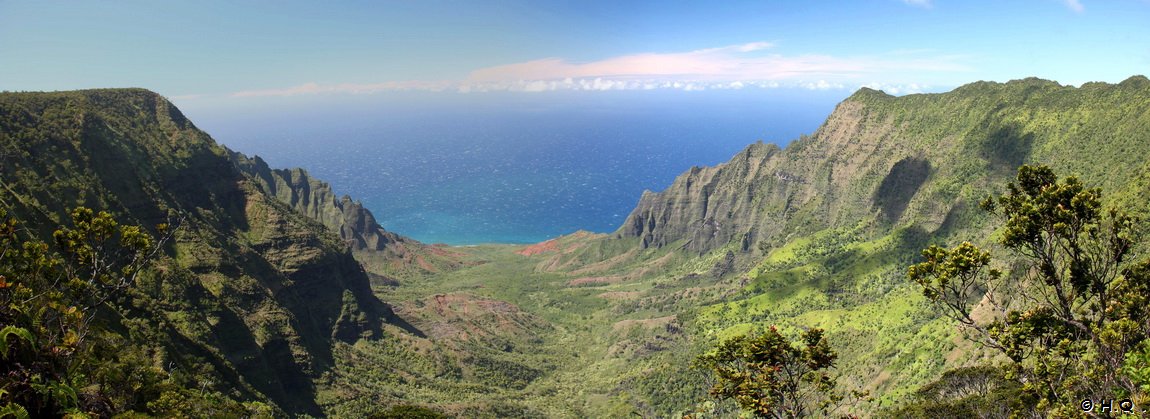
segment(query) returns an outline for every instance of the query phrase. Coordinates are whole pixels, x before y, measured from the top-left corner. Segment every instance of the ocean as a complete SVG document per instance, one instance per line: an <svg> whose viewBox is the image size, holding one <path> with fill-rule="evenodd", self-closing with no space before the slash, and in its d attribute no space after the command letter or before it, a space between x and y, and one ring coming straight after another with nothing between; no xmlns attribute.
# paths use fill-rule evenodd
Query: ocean
<svg viewBox="0 0 1150 419"><path fill-rule="evenodd" d="M426 242L456 245L484 243L534 243L579 230L610 232L616 230L634 207L643 190L662 190L689 167L720 164L751 143L761 140L783 146L800 135L812 133L847 92L755 90L740 91L694 92L668 91L640 92L490 93L478 94L430 93L372 97L328 98L324 101L262 102L245 110L214 111L202 109L187 113L198 126L235 151L263 157L273 168L302 167L312 175L331 184L336 192L360 200L386 229Z"/></svg>

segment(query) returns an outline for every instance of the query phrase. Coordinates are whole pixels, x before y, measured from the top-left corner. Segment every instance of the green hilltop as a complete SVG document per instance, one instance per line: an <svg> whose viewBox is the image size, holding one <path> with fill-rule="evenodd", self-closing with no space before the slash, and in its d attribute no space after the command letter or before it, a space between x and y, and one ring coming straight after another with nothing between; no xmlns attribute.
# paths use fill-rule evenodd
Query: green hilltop
<svg viewBox="0 0 1150 419"><path fill-rule="evenodd" d="M786 146L754 143L722 165L689 169L664 191L646 193L621 227L611 234L578 233L531 246L490 245L462 248L428 246L381 229L366 209L300 170L280 170L217 145L160 96L140 89L0 94L0 206L46 241L75 205L108 211L121 223L153 226L175 217L183 219L172 241L102 325L144 354L145 364L177 377L185 387L211 391L184 391L186 407L261 401L278 413L358 417L393 410L473 417L733 416L738 406L707 397L712 379L692 362L727 338L774 326L790 337L810 326L825 329L827 342L840 355L834 369L842 386L869 391L876 401L856 406L861 414L880 414L956 368L1006 361L1002 356L964 339L906 276L929 244L950 247L966 240L1006 256L997 240L998 224L978 207L986 195L1002 193L1020 165L1040 163L1104 190L1103 206L1125 208L1145 219L1150 205L1150 80L1138 75L1118 84L1089 83L1077 88L1039 79L972 83L946 93L893 96L864 87L841 103L817 131ZM112 406L156 416L165 412L142 396Z"/></svg>
<svg viewBox="0 0 1150 419"><path fill-rule="evenodd" d="M369 278L340 240L321 224L304 217L263 192L231 163L227 151L185 118L169 101L143 89L109 89L58 93L21 93L0 95L0 122L2 205L41 238L66 221L71 207L82 206L110 212L119 222L152 228L166 222L179 225L153 269L138 279L127 298L117 304L106 325L139 347L148 364L195 387L217 391L221 397L270 402L287 412L319 414L311 378L333 365L331 342L379 336L383 326L395 315L371 293Z"/></svg>

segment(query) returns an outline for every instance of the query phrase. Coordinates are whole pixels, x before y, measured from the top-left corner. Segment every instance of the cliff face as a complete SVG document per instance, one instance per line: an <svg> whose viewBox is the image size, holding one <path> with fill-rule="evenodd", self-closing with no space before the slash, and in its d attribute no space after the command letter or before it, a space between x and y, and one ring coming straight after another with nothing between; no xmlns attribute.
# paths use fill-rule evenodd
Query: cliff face
<svg viewBox="0 0 1150 419"><path fill-rule="evenodd" d="M693 168L678 177L668 189L659 193L645 193L620 230L624 236L639 237L644 246L661 247L680 240L687 250L703 253L736 241L739 248L747 252L760 240L778 235L785 230L806 233L833 225L837 222L867 217L878 210L875 205L876 195L888 210L884 216L888 220L896 223L917 191L917 187L888 188L890 193L875 195L885 178L888 184L920 184L929 171L930 163L921 150L891 141L892 124L871 113L853 97L839 105L824 124L812 137L799 139L785 150L771 144L753 144L734 156L730 161L715 167ZM916 167L912 178L905 178L909 172L902 167Z"/></svg>
<svg viewBox="0 0 1150 419"><path fill-rule="evenodd" d="M333 193L329 184L312 178L302 169L272 169L258 156L250 158L240 153L230 152L230 157L240 170L253 178L268 195L286 204L296 211L321 223L337 233L354 250L360 251L364 250L381 251L391 244L402 242L413 243L411 240L385 230L377 223L373 215L358 202L354 201L348 196L338 197Z"/></svg>
<svg viewBox="0 0 1150 419"><path fill-rule="evenodd" d="M262 185L237 170L226 150L192 125L171 103L154 93L139 89L113 89L72 92L0 94L0 203L44 233L64 221L67 209L80 205L111 212L121 223L151 226L177 218L182 219L177 235L154 273L139 281L123 311L134 323L167 336L165 341L139 342L158 347L157 364L214 375L217 389L241 398L270 399L289 412L318 414L311 380L330 366L332 341L379 337L381 326L395 315L371 293L368 276L341 239L324 226L283 204ZM365 248L384 245L390 238L383 233L372 235L369 228L355 236ZM357 206L344 201L336 212L316 213L316 220L339 218L341 207L355 214ZM369 222L368 217L344 217L348 230ZM299 199L315 201L322 196L302 194Z"/></svg>
<svg viewBox="0 0 1150 419"><path fill-rule="evenodd" d="M667 190L657 193L646 192L618 232L618 236L638 238L643 247L661 247L676 243L693 252L703 253L733 243L746 252L758 243L777 244L791 234L804 234L826 228L862 223L875 226L916 225L933 232L972 207L989 185L1004 184L1021 163L1041 162L1122 195L1138 193L1130 180L1150 170L1143 158L1150 149L1150 82L1139 75L1116 85L1093 83L1077 88L1032 78L1003 84L983 82L967 85L947 93L896 97L865 88L843 101L812 136L798 139L782 150L773 145L753 144L719 167L693 168L678 177ZM1109 161L1104 167L1091 162Z"/></svg>
<svg viewBox="0 0 1150 419"><path fill-rule="evenodd" d="M729 162L719 166L703 168L695 167L677 178L668 189L660 193L645 192L636 208L627 219L622 229L623 235L639 237L643 247L662 247L679 240L686 240L685 248L700 252L721 246L753 230L765 228L782 220L782 211L766 216L769 212L755 205L759 200L756 195L764 192L781 200L796 192L802 181L794 175L780 172L776 177L769 172L777 166L775 158L779 151L776 146L759 143L751 146L738 154Z"/></svg>
<svg viewBox="0 0 1150 419"><path fill-rule="evenodd" d="M297 212L317 221L338 234L369 273L376 275L388 282L393 275L401 277L456 269L462 265L461 255L441 247L428 246L409 238L387 231L380 226L371 212L348 196L336 197L329 184L313 178L303 169L271 169L259 156L249 157L229 150L229 156L237 168L255 182L262 191Z"/></svg>

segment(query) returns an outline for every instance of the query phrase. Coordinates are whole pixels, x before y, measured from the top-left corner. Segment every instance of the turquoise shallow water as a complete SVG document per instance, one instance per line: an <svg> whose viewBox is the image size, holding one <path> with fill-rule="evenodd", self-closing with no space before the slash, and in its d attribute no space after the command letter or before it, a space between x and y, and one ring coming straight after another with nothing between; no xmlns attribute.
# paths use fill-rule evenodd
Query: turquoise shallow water
<svg viewBox="0 0 1150 419"><path fill-rule="evenodd" d="M499 243L531 243L580 230L612 232L622 224L644 189L661 190L692 165L718 165L757 139L782 144L816 129L837 99L832 97L772 97L761 92L673 94L607 93L619 96L549 97L511 98L493 103L422 103L406 106L389 103L356 106L354 111L303 108L267 117L251 116L235 120L217 116L199 124L218 140L238 151L260 155L274 167L304 167L313 175L332 184L336 191L362 201L386 228L422 241L454 244Z"/></svg>

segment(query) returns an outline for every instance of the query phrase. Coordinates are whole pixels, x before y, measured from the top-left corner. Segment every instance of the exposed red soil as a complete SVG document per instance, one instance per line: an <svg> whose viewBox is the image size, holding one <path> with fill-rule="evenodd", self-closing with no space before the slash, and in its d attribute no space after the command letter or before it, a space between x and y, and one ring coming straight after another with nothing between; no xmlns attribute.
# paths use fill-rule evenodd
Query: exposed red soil
<svg viewBox="0 0 1150 419"><path fill-rule="evenodd" d="M586 243L586 239L596 234L581 230L564 236L527 246L515 253L526 256L531 256L546 253L558 252L561 253L568 253L578 248Z"/></svg>
<svg viewBox="0 0 1150 419"><path fill-rule="evenodd" d="M530 245L515 253L525 256L531 256L539 254L558 250L558 239L551 239L536 244Z"/></svg>
<svg viewBox="0 0 1150 419"><path fill-rule="evenodd" d="M401 303L394 306L395 312L431 337L456 341L483 340L492 339L498 336L523 338L534 336L537 330L548 327L545 321L522 311L516 306L505 301L490 299L464 293L435 294L418 301Z"/></svg>

